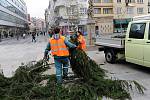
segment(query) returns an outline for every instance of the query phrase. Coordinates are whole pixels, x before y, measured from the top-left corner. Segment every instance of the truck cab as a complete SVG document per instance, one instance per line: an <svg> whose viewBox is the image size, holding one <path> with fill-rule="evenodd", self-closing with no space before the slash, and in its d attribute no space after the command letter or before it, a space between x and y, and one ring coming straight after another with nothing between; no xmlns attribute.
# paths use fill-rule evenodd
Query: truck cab
<svg viewBox="0 0 150 100"><path fill-rule="evenodd" d="M136 64L145 66L150 67L150 20L136 20L134 21L133 19L133 21L129 23L126 35L125 42L125 58L127 62L135 63Z"/></svg>
<svg viewBox="0 0 150 100"><path fill-rule="evenodd" d="M131 21L128 25L127 32L125 33L125 37L119 36L107 36L107 38L101 37L102 38L97 38L95 44L97 46L99 46L99 51L104 51L105 55L105 58L108 63L114 63L118 60L123 59L129 62L140 65L148 67L150 67L150 13L149 15L145 15L141 16L133 17L133 21ZM109 37L111 38L108 38Z"/></svg>

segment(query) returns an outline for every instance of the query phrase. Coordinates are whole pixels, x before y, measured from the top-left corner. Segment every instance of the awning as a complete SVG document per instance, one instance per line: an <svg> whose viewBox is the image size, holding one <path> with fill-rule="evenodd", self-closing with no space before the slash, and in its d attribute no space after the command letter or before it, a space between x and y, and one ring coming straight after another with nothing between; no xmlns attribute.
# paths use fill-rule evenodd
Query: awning
<svg viewBox="0 0 150 100"><path fill-rule="evenodd" d="M131 21L130 17L129 19L115 19L113 20L114 24L127 24Z"/></svg>

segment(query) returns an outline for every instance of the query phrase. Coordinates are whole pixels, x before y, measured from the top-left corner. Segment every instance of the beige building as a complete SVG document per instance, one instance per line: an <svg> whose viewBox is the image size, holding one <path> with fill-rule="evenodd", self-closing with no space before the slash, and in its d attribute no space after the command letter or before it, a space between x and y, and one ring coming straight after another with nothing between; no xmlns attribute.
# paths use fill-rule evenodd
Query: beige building
<svg viewBox="0 0 150 100"><path fill-rule="evenodd" d="M114 0L114 32L121 32L121 30L125 31L127 28L129 21L131 21L134 16L144 15L148 14L148 0Z"/></svg>
<svg viewBox="0 0 150 100"><path fill-rule="evenodd" d="M101 33L99 34L104 34L116 32L121 32L121 30L125 31L130 20L131 21L133 16L143 15L148 14L148 0L93 0L94 16L93 16L95 20L96 24L96 30L97 30Z"/></svg>
<svg viewBox="0 0 150 100"><path fill-rule="evenodd" d="M46 30L45 20L40 18L32 17L31 18L31 25L32 31L39 32L45 32Z"/></svg>
<svg viewBox="0 0 150 100"><path fill-rule="evenodd" d="M101 33L107 34L105 33L112 33L113 31L113 15L114 17L113 10L113 0L94 0L93 3L94 8L93 10L94 14L93 16L95 20L95 27L96 25L95 29L99 31L101 35Z"/></svg>

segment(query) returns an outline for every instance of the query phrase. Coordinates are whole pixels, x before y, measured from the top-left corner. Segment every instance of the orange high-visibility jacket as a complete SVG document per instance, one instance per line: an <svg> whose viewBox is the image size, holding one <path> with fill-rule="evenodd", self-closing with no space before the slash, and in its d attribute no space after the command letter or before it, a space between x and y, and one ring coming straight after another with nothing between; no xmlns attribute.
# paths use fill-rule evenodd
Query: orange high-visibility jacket
<svg viewBox="0 0 150 100"><path fill-rule="evenodd" d="M65 44L65 37L63 36L59 36L61 37L57 40L53 38L50 39L51 51L52 55L55 56L69 56L69 52L68 49Z"/></svg>
<svg viewBox="0 0 150 100"><path fill-rule="evenodd" d="M79 35L78 40L80 43L78 46L79 49L86 50L86 42L83 36L81 35Z"/></svg>

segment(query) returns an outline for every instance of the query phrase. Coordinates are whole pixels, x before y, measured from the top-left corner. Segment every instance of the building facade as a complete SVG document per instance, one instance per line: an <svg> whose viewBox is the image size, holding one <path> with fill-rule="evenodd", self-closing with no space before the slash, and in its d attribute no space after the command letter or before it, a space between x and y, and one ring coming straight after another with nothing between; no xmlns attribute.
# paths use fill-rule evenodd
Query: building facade
<svg viewBox="0 0 150 100"><path fill-rule="evenodd" d="M31 23L32 27L31 25L32 29L32 32L37 32L35 33L44 32L46 31L46 27L45 20L40 18L32 17L31 18Z"/></svg>
<svg viewBox="0 0 150 100"><path fill-rule="evenodd" d="M148 14L150 14L150 0L148 0Z"/></svg>
<svg viewBox="0 0 150 100"><path fill-rule="evenodd" d="M88 4L88 0L50 0L49 6L48 9L45 10L45 17L47 25L49 28L53 26L60 26L62 28L63 32L67 32L69 30L73 30L74 27L77 26L79 30L83 32L86 31L86 25L88 16L87 15Z"/></svg>
<svg viewBox="0 0 150 100"><path fill-rule="evenodd" d="M135 16L144 15L148 14L148 0L115 0L114 3L114 32L120 32L124 31L122 32L126 31L128 24L132 19Z"/></svg>
<svg viewBox="0 0 150 100"><path fill-rule="evenodd" d="M94 6L93 10L94 14L93 16L95 20L95 27L96 31L99 31L99 35L100 34L104 33L102 34L111 33L113 32L113 18L114 14L113 9L113 0L93 0L93 6Z"/></svg>
<svg viewBox="0 0 150 100"><path fill-rule="evenodd" d="M30 33L35 32L36 28L35 23L34 25L33 20L30 16L30 14L28 14L28 18L29 30L28 32Z"/></svg>
<svg viewBox="0 0 150 100"><path fill-rule="evenodd" d="M95 26L97 31L98 29L100 34L104 34L116 32L125 32L127 28L128 24L132 19L135 16L148 14L148 0L93 0L93 6L94 14L93 18L95 19L96 24Z"/></svg>
<svg viewBox="0 0 150 100"><path fill-rule="evenodd" d="M0 34L1 38L14 37L12 36L21 35L24 33L28 26L27 15L27 8L26 3L22 0L0 0Z"/></svg>

